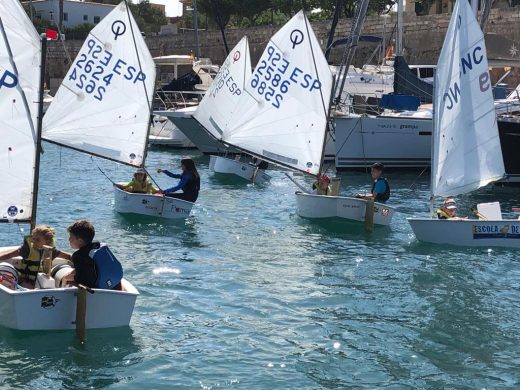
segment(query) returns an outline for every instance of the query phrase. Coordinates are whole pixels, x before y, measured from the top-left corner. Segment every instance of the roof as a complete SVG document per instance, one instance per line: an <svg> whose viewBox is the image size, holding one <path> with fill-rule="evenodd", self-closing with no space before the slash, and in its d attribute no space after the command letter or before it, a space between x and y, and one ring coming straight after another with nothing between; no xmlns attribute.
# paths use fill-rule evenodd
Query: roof
<svg viewBox="0 0 520 390"><path fill-rule="evenodd" d="M111 8L114 8L118 5L108 4L98 3L94 2L77 0L63 0L65 4L66 3L79 3L89 5L103 6ZM50 2L52 3L56 1L54 0L32 0L32 3L43 3ZM23 1L24 4L29 3L31 2L29 1Z"/></svg>

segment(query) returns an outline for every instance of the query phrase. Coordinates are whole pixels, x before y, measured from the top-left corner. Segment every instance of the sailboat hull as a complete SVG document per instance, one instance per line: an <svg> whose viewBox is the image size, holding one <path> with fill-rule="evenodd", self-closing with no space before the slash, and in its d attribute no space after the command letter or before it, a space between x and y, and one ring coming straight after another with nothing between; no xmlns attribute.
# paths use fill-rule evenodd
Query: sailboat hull
<svg viewBox="0 0 520 390"><path fill-rule="evenodd" d="M235 175L245 180L252 182L254 177L254 183L260 185L266 184L271 180L271 176L265 173L265 170L258 169L252 164L231 159L219 156L212 155L210 158L209 169L215 173Z"/></svg>
<svg viewBox="0 0 520 390"><path fill-rule="evenodd" d="M157 195L130 193L122 190L114 186L115 206L115 211L122 214L128 214L141 215L171 219L183 219L189 217L192 208L194 203L179 199Z"/></svg>
<svg viewBox="0 0 520 390"><path fill-rule="evenodd" d="M315 219L332 218L339 218L359 222L365 222L365 216L367 201L362 199L348 197L316 195L297 192L296 195L298 215L305 218ZM374 203L374 224L386 226L390 225L395 210L391 207L387 205L379 203Z"/></svg>
<svg viewBox="0 0 520 390"><path fill-rule="evenodd" d="M437 244L443 244L460 246L483 247L509 247L520 248L520 220L445 220L422 218L409 218L408 220L416 237L419 241Z"/></svg>
<svg viewBox="0 0 520 390"><path fill-rule="evenodd" d="M7 328L19 330L66 330L75 328L77 297L77 287L30 290L11 290L0 284L0 325ZM122 327L129 325L136 299L139 294L136 288L124 278L122 284L124 291L94 289L94 294L87 294L86 329Z"/></svg>

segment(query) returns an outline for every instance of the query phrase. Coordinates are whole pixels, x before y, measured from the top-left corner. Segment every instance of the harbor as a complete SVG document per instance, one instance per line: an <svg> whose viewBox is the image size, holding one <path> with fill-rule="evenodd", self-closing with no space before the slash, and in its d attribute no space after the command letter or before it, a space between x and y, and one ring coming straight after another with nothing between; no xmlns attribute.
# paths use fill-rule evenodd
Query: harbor
<svg viewBox="0 0 520 390"><path fill-rule="evenodd" d="M451 4L405 6L403 1L387 5L370 4L368 0L308 10L275 11L276 5L260 5L252 12L280 22L261 45L246 34L231 46L226 38L226 24L236 24L239 7L225 20L213 1L180 6L193 13L195 46L189 55L152 52L151 36L169 35L188 19L166 18L166 7L149 3L60 1L49 13L45 3L0 2L0 86L0 179L6 184L0 191L0 332L2 388L393 388L516 388L518 384L518 275L515 265L520 244L520 172L516 151L520 109L516 36L484 31L502 11L491 11L492 2L458 0ZM449 23L436 29L443 42L433 61L418 65L412 42L407 47L404 29L412 14L439 13L448 6ZM201 57L197 12L211 16L219 28L226 57ZM70 64L56 86L55 52L51 41L59 40ZM382 36L361 34L368 14L385 14ZM69 53L64 34L85 34L80 46ZM42 20L56 13L60 16L54 32ZM323 31L315 29L331 17L326 48ZM387 16L395 17L395 30L387 37ZM84 25L75 27L80 20L70 7L82 7ZM340 15L342 11L351 16L347 31Z"/></svg>
<svg viewBox="0 0 520 390"><path fill-rule="evenodd" d="M468 388L512 388L516 387L519 324L516 315L520 287L516 250L444 246L417 243L405 218L428 213L429 178L408 174L388 175L394 186L393 201L397 208L393 227L376 229L371 235L341 225L313 224L295 215L294 190L281 172L274 172L270 187L261 188L235 181L217 180L208 169L209 159L195 152L150 151L150 167L177 166L182 157L192 156L200 168L203 192L190 218L181 222L165 222L124 217L114 213L111 183L100 174L90 157L48 145L42 158L41 220L56 228L59 249L68 247L66 228L73 220L95 216L99 239L110 243L117 257L124 259L125 273L140 292L129 328L91 330L84 350L76 340L73 332L39 332L1 331L2 369L12 374L3 378L3 387L155 388L234 388L325 388L364 387L429 388L437 386ZM466 205L500 199L504 209L511 209L517 190L505 188L486 188L463 199ZM368 174L342 174L345 189L352 193L366 191ZM98 162L114 179L123 180L133 173L131 169ZM5 225L2 234L6 242L17 244L25 233L15 225ZM34 375L19 372L20 364L38 372ZM469 208L459 214L470 214Z"/></svg>

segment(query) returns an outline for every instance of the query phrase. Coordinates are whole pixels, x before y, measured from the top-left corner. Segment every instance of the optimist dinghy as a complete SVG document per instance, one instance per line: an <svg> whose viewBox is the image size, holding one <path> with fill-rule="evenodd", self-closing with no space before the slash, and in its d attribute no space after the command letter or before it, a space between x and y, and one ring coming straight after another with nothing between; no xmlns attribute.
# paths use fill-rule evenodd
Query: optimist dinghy
<svg viewBox="0 0 520 390"><path fill-rule="evenodd" d="M3 135L0 139L0 181L11 184L0 189L0 223L30 223L32 229L36 222L43 108L43 94L46 48L46 37L40 38L18 0L1 0L0 6L0 130ZM16 272L12 289L0 284L0 325L18 330L52 330L71 329L77 326L78 288L74 287L61 288L57 279L46 277L46 288L28 290L16 286ZM96 289L87 298L85 327L90 328L128 327L138 292L130 282L123 279L121 290L106 290ZM122 24L133 20L122 5L116 8L117 18ZM2 262L0 272L3 279L10 265ZM83 95L83 99L93 99L93 89L90 95ZM0 253L12 248L0 248Z"/></svg>
<svg viewBox="0 0 520 390"><path fill-rule="evenodd" d="M230 122L239 103L245 87L251 76L251 64L248 40L245 35L237 45L233 48L223 64L213 82L193 115L194 119L214 138L226 147L225 138L225 130L230 127ZM216 173L234 175L251 182L258 184L264 184L270 181L271 177L263 170L251 164L222 156L215 156L211 155L209 169Z"/></svg>
<svg viewBox="0 0 520 390"><path fill-rule="evenodd" d="M235 109L226 126L215 130L215 135L225 144L267 161L292 170L315 176L321 172L326 141L333 82L332 74L318 41L303 11L296 15L271 38L254 71L246 84ZM314 195L297 191L296 196L298 215L307 218L342 218L353 221L365 221L364 217L367 201L350 197ZM378 216L373 220L378 224L389 225L393 214L393 208L377 203L374 208Z"/></svg>
<svg viewBox="0 0 520 390"><path fill-rule="evenodd" d="M431 191L433 196L449 197L470 192L504 177L505 171L501 149L483 34L467 1L457 0L451 19L438 63L435 78L433 142ZM478 209L481 219L455 219L408 218L409 222L418 240L432 243L469 246L495 246L520 248L520 220L503 219L498 203L479 205ZM433 217L433 199L431 212Z"/></svg>
<svg viewBox="0 0 520 390"><path fill-rule="evenodd" d="M155 64L137 25L126 5L123 1L91 31L66 76L44 118L43 129L43 140L133 167L144 167L147 153L150 128L151 103L154 90L156 72ZM182 201L161 196L125 192L114 186L115 208L117 212L176 219L188 217L194 203ZM121 24L125 26L120 28L117 34L112 26Z"/></svg>

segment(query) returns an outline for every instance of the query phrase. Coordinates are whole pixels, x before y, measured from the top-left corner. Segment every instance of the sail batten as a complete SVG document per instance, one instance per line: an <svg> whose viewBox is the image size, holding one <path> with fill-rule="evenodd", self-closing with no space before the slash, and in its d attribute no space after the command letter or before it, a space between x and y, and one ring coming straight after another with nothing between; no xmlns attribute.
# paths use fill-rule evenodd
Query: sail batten
<svg viewBox="0 0 520 390"><path fill-rule="evenodd" d="M76 150L100 157L134 166L142 166L145 160L150 120L150 109L155 81L155 65L137 25L126 4L122 2L91 31L66 76L44 118L43 139Z"/></svg>
<svg viewBox="0 0 520 390"><path fill-rule="evenodd" d="M434 119L432 172L432 195L437 196L454 196L472 191L502 178L505 173L499 137L483 34L467 1L457 0L440 55L435 76L434 105Z"/></svg>
<svg viewBox="0 0 520 390"><path fill-rule="evenodd" d="M270 39L255 69L246 85L227 127L223 132L222 141L247 152L289 168L312 174L320 172L332 85L332 75L318 41L303 12L300 11Z"/></svg>
<svg viewBox="0 0 520 390"><path fill-rule="evenodd" d="M0 196L0 222L30 222L33 210L33 189L35 176L36 138L36 129L38 109L38 88L40 76L41 49L39 36L18 0L1 0L0 5L0 163L0 182L4 183Z"/></svg>

